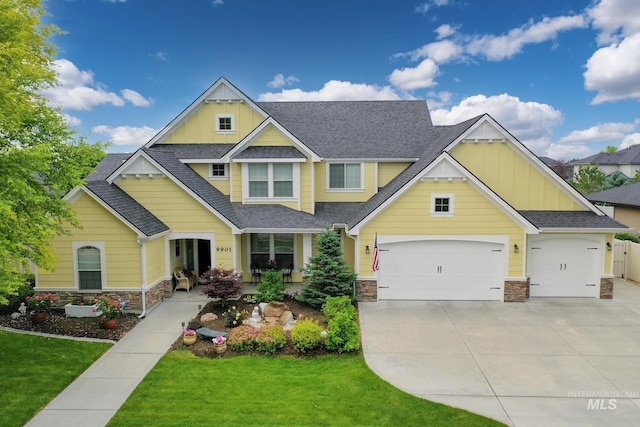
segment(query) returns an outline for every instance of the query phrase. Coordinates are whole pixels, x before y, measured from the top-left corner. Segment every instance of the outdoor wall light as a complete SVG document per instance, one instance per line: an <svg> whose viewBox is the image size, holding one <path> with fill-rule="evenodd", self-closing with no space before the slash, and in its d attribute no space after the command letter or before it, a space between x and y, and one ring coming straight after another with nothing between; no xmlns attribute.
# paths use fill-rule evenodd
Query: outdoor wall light
<svg viewBox="0 0 640 427"><path fill-rule="evenodd" d="M607 247L607 251L611 251L612 250L612 246L610 242L607 242L606 245Z"/></svg>
<svg viewBox="0 0 640 427"><path fill-rule="evenodd" d="M519 246L516 244L514 244L514 253L519 253Z"/></svg>
<svg viewBox="0 0 640 427"><path fill-rule="evenodd" d="M370 254L370 247L367 245L365 248L365 252L367 255Z"/></svg>

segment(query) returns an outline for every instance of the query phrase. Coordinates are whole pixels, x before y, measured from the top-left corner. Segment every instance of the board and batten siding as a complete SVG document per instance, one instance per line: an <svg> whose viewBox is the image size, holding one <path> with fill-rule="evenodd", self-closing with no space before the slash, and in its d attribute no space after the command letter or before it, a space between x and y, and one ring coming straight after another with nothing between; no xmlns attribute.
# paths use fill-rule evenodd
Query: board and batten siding
<svg viewBox="0 0 640 427"><path fill-rule="evenodd" d="M176 184L168 178L126 178L117 182L119 186L169 227L172 232L215 232L215 245L221 247L232 247L232 236L230 228L221 220ZM233 265L232 252L222 252L216 253L214 247L212 247L216 265L223 264L229 266Z"/></svg>
<svg viewBox="0 0 640 427"><path fill-rule="evenodd" d="M105 246L106 281L103 285L103 289L133 288L141 286L141 268L140 247L137 242L137 234L109 212L88 195L83 194L72 203L72 207L82 228L67 227L72 235L61 235L54 237L51 242L52 248L58 257L58 262L54 271L47 271L40 269L38 273L38 288L62 288L75 289L72 242L103 242Z"/></svg>
<svg viewBox="0 0 640 427"><path fill-rule="evenodd" d="M554 182L534 167L508 143L497 143L460 143L451 152L452 156L490 188L517 210L584 210L573 200Z"/></svg>
<svg viewBox="0 0 640 427"><path fill-rule="evenodd" d="M169 134L164 138L163 143L237 143L245 137L259 125L264 119L261 115L257 114L252 108L243 103L221 103L219 104L203 104ZM234 117L235 133L216 134L216 116L219 114L232 114Z"/></svg>
<svg viewBox="0 0 640 427"><path fill-rule="evenodd" d="M515 243L521 248L525 248L525 237L524 230L483 195L467 182L458 181L448 182L419 181L361 229L359 236L360 254L359 277L373 277L371 267L375 234L401 236L423 236L431 238L438 236L452 237L457 236L508 236L509 244L505 249L509 254L509 264L508 273L510 277L524 277L524 249L515 255L511 249ZM431 217L431 194L451 194L454 198L454 211L452 217ZM371 248L370 255L364 254L367 244Z"/></svg>

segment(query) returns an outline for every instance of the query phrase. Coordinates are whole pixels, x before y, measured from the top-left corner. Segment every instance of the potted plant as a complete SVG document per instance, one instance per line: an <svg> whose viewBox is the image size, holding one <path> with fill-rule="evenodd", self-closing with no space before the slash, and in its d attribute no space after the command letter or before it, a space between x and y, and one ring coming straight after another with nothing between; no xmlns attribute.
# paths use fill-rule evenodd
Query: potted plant
<svg viewBox="0 0 640 427"><path fill-rule="evenodd" d="M43 323L46 319L47 313L51 307L52 303L56 300L56 296L51 293L45 293L41 294L32 296L27 296L26 299L27 306L31 309L31 318L33 322L38 324Z"/></svg>
<svg viewBox="0 0 640 427"><path fill-rule="evenodd" d="M83 318L86 317L98 317L103 313L98 308L92 299L86 298L75 298L69 303L64 306L66 316L69 317Z"/></svg>
<svg viewBox="0 0 640 427"><path fill-rule="evenodd" d="M183 334L183 343L186 345L193 345L197 340L197 338L196 331L192 329L184 329Z"/></svg>
<svg viewBox="0 0 640 427"><path fill-rule="evenodd" d="M214 352L217 354L221 354L227 351L226 337L219 335L215 337L212 340L214 347Z"/></svg>
<svg viewBox="0 0 640 427"><path fill-rule="evenodd" d="M121 315L126 303L124 300L120 301L104 296L103 296L93 301L96 307L95 311L99 310L103 313L99 317L103 328L110 329L114 329L117 324L117 318Z"/></svg>

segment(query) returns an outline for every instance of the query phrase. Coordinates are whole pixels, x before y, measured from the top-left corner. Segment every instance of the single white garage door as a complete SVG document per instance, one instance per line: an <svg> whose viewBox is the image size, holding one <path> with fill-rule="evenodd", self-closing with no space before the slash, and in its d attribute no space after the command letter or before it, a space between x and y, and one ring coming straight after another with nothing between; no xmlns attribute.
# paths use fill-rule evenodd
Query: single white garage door
<svg viewBox="0 0 640 427"><path fill-rule="evenodd" d="M501 243L461 240L417 240L380 244L380 260L378 286L378 298L382 300L502 300L504 281L506 274L506 260L505 245Z"/></svg>
<svg viewBox="0 0 640 427"><path fill-rule="evenodd" d="M531 236L528 249L530 284L530 297L597 297L599 293L599 283L603 260L604 240L599 236L586 236L557 235L553 236Z"/></svg>

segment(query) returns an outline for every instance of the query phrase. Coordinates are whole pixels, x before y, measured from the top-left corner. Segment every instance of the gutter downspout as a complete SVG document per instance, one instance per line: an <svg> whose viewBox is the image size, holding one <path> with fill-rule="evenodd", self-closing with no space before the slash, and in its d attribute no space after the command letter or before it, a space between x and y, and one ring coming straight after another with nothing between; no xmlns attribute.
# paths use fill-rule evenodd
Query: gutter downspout
<svg viewBox="0 0 640 427"><path fill-rule="evenodd" d="M145 289L147 276L146 271L146 250L145 239L141 236L137 238L137 242L140 246L141 266L141 279L142 313L137 317L140 319L144 318L146 315L147 306L146 308L146 294Z"/></svg>

